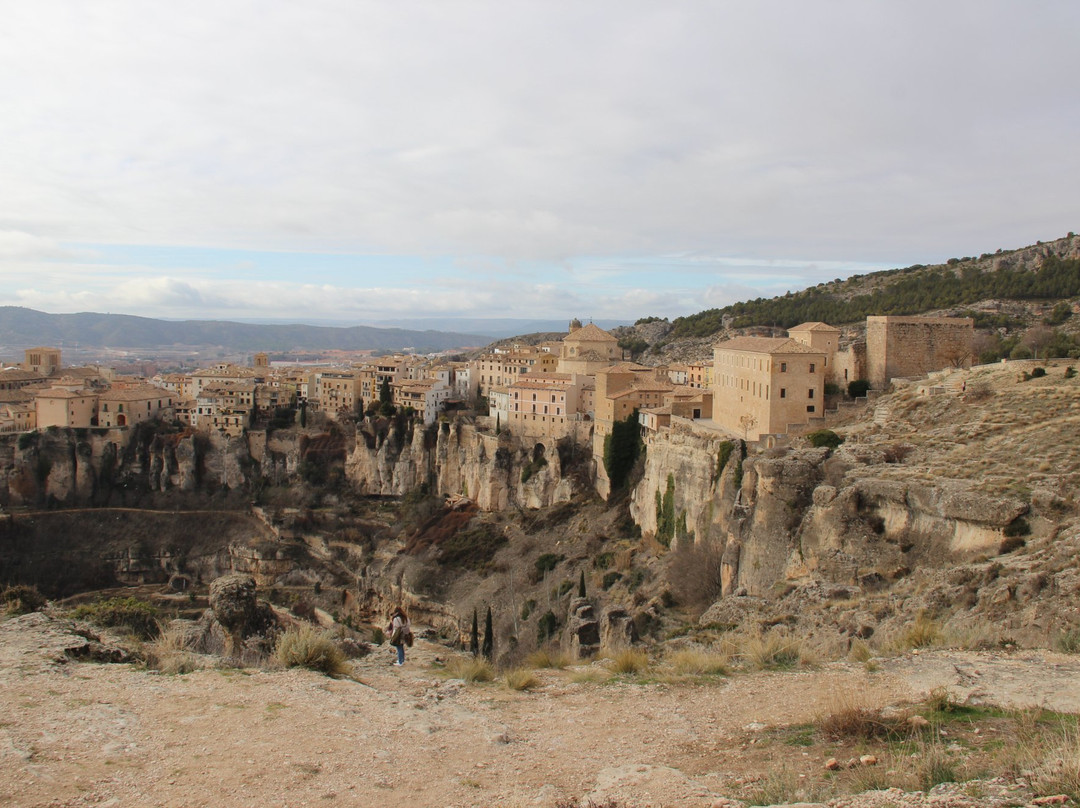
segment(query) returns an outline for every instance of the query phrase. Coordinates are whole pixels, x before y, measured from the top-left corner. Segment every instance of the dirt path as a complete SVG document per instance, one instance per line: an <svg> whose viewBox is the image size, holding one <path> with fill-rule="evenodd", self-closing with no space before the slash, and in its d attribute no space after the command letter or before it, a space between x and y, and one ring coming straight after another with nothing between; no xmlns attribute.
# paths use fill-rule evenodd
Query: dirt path
<svg viewBox="0 0 1080 808"><path fill-rule="evenodd" d="M708 806L755 776L772 750L758 750L753 741L759 726L808 722L828 707L836 693L854 691L875 702L890 703L915 698L926 685L948 676L945 668L924 680L923 655L911 671L901 666L871 675L858 666L837 665L807 672L741 675L706 685L574 684L566 672L544 672L540 689L522 694L496 684L466 686L434 673L429 664L446 649L420 642L404 668L393 667L385 650L355 663L356 680L334 680L307 671L206 670L182 676L162 676L125 665L64 661L63 648L79 642L37 614L0 624L0 804L16 806L300 806L305 805L496 806L552 806L560 799L618 799L629 805ZM782 751L794 766L819 771L821 764L793 748ZM1055 667L1055 675L1070 675L1080 692L1080 670Z"/></svg>

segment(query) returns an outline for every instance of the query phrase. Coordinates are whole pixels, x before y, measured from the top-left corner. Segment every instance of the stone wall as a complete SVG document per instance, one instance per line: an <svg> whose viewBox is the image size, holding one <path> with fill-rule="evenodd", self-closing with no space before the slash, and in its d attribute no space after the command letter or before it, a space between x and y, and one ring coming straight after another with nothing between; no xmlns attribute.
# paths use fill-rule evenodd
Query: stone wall
<svg viewBox="0 0 1080 808"><path fill-rule="evenodd" d="M974 321L970 318L953 318L869 316L867 320L866 335L868 377L874 389L884 389L894 377L917 377L929 372L952 366L968 366L971 359Z"/></svg>

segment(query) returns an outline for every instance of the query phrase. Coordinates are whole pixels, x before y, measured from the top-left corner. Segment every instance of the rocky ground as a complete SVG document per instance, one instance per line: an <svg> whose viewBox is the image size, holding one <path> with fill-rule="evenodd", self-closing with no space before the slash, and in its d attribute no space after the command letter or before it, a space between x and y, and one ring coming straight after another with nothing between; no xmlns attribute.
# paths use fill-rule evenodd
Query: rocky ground
<svg viewBox="0 0 1080 808"><path fill-rule="evenodd" d="M448 678L438 663L453 652L440 645L419 640L404 668L393 667L386 646L352 664L351 677L333 679L305 670L213 668L170 677L130 663L108 663L110 642L95 643L72 631L72 623L36 613L0 622L0 804L16 806L298 806L302 805L521 806L725 806L764 804L772 792L790 801L800 794L826 795L877 786L860 796L833 796L830 807L1029 805L1039 792L1016 778L940 786L928 793L880 789L898 757L876 742L801 742L816 719L836 708L838 697L876 705L904 705L946 686L957 700L1073 712L1080 710L1080 658L1044 652L1005 654L935 651L882 660L873 666L839 662L803 670L675 679L659 676L609 677L601 664L538 672L539 687L522 693L498 683L470 684ZM880 756L881 764L835 775L824 770L827 758ZM947 754L962 758L976 728L951 742ZM1070 763L1080 766L1080 749Z"/></svg>

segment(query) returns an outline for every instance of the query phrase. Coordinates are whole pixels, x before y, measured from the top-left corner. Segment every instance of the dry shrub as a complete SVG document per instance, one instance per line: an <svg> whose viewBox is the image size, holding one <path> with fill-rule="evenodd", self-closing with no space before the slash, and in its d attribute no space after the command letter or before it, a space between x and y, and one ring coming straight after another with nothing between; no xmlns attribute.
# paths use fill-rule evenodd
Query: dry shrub
<svg viewBox="0 0 1080 808"><path fill-rule="evenodd" d="M526 659L526 664L535 669L555 669L560 670L565 668L571 664L572 660L569 654L560 650L545 647L532 652Z"/></svg>
<svg viewBox="0 0 1080 808"><path fill-rule="evenodd" d="M885 715L880 707L872 705L863 697L857 694L842 693L834 695L826 712L815 720L815 726L826 740L833 741L865 740L895 738L904 733L907 728L905 721L906 717L898 712Z"/></svg>
<svg viewBox="0 0 1080 808"><path fill-rule="evenodd" d="M520 691L526 691L537 687L541 684L539 680L530 670L522 669L516 669L507 672L504 677L506 685L509 689Z"/></svg>
<svg viewBox="0 0 1080 808"><path fill-rule="evenodd" d="M171 627L162 630L156 639L145 646L145 650L148 667L170 675L176 675L189 673L202 667L198 656L187 649L186 642L186 633L181 627Z"/></svg>
<svg viewBox="0 0 1080 808"><path fill-rule="evenodd" d="M345 656L329 634L312 626L305 625L285 631L278 639L275 649L275 658L281 664L287 667L302 667L332 676L338 676L347 673L349 669Z"/></svg>
<svg viewBox="0 0 1080 808"><path fill-rule="evenodd" d="M667 575L672 595L678 603L689 608L701 610L708 607L719 598L721 590L721 564L723 548L710 540L692 544L684 541L680 542L676 550L670 556Z"/></svg>
<svg viewBox="0 0 1080 808"><path fill-rule="evenodd" d="M635 674L640 673L648 669L649 665L648 655L642 650L629 648L615 652L610 658L610 667L613 672L619 674Z"/></svg>
<svg viewBox="0 0 1080 808"><path fill-rule="evenodd" d="M456 657L447 662L446 669L451 678L460 679L466 682L491 682L494 678L494 670L489 662L482 658L476 657Z"/></svg>
<svg viewBox="0 0 1080 808"><path fill-rule="evenodd" d="M723 653L702 649L682 649L671 654L667 660L676 673L692 675L728 675L730 668L730 657Z"/></svg>
<svg viewBox="0 0 1080 808"><path fill-rule="evenodd" d="M803 653L801 640L773 630L761 635L748 638L742 645L742 656L753 668L761 670L781 670L793 668L802 661Z"/></svg>
<svg viewBox="0 0 1080 808"><path fill-rule="evenodd" d="M1037 748L1037 756L1032 760L1029 768L1031 785L1038 794L1045 795L1067 794L1073 801L1080 801L1080 731L1074 726L1064 731L1056 740L1039 744Z"/></svg>
<svg viewBox="0 0 1080 808"><path fill-rule="evenodd" d="M15 615L26 614L40 610L46 604L46 599L34 586L26 585L11 585L0 591L0 611Z"/></svg>
<svg viewBox="0 0 1080 808"><path fill-rule="evenodd" d="M940 644L944 639L942 628L938 622L922 611L910 626L900 634L896 641L897 649L901 651L917 648L925 648Z"/></svg>

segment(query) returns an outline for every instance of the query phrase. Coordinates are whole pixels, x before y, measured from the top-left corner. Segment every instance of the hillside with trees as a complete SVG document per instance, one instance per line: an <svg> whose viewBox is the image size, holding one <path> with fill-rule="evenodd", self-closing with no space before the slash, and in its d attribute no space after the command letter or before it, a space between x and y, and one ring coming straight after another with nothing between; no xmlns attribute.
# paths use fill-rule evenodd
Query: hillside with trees
<svg viewBox="0 0 1080 808"><path fill-rule="evenodd" d="M705 337L720 333L725 327L739 329L762 325L786 329L803 322L820 321L841 325L859 322L869 315L911 315L970 306L989 300L1032 301L1061 300L1080 296L1080 241L1071 233L1063 239L1017 250L950 259L945 264L889 270L826 283L798 292L769 299L760 298L675 319L668 339ZM976 327L1010 326L975 312Z"/></svg>

